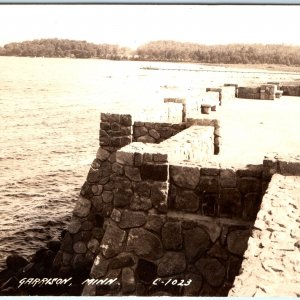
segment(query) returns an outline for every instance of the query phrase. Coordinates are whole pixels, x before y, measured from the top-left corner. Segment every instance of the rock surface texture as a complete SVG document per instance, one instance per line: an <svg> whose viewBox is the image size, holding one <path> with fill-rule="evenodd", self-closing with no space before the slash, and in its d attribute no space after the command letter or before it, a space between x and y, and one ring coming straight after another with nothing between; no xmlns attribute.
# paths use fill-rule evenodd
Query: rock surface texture
<svg viewBox="0 0 300 300"><path fill-rule="evenodd" d="M284 176L279 174L275 174L263 199L261 207L254 225L254 229L248 243L248 247L245 253L240 275L235 279L234 286L228 296L244 296L248 297L257 296L285 296L300 297L300 199L300 177L294 176Z"/></svg>

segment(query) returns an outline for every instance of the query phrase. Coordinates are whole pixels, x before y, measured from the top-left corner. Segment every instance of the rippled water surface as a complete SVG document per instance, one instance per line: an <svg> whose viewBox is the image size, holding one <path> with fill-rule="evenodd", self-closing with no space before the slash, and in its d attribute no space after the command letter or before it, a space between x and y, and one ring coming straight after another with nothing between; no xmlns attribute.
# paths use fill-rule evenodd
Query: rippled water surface
<svg viewBox="0 0 300 300"><path fill-rule="evenodd" d="M27 257L31 255L51 237L57 237L68 221L76 199L98 147L99 115L101 111L117 111L142 113L146 110L151 114L164 97L176 92L188 93L198 91L201 87L228 82L234 82L270 80L279 80L287 77L281 74L269 75L258 73L236 73L210 67L188 64L136 62L123 62L96 60L0 57L0 212L0 270L4 265L5 256L12 253L18 253ZM149 70L148 66L165 70Z"/></svg>

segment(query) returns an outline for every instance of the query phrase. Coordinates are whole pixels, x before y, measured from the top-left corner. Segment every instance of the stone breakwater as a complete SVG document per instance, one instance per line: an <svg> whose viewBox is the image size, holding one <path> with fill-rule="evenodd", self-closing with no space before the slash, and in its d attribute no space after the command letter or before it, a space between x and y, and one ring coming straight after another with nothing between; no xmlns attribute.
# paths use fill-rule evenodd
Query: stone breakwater
<svg viewBox="0 0 300 300"><path fill-rule="evenodd" d="M110 278L119 278L114 285L106 286L85 285L82 295L226 295L229 290L238 271L251 229L268 179L264 180L262 167L248 168L237 170L211 166L209 162L214 153L221 132L218 120L192 119L180 124L133 122L131 115L101 114L100 135L100 147L88 175L73 213L73 217L54 264L61 276L80 273L93 279ZM178 285L169 287L153 284L157 278L165 282L173 277L179 282L192 279L192 283L186 287ZM143 136L153 143L144 144L140 141ZM187 149L183 147L188 141L192 146ZM190 165L178 165L178 161L192 164ZM157 137L150 140L151 135ZM196 135L202 138L194 139ZM201 161L203 165L196 165Z"/></svg>
<svg viewBox="0 0 300 300"><path fill-rule="evenodd" d="M73 278L72 285L54 293L62 295L140 295L198 296L259 295L262 289L266 295L273 294L261 285L257 272L259 265L278 273L274 260L267 265L262 263L268 258L276 257L283 262L278 268L288 276L279 275L278 279L293 277L298 269L298 262L280 251L289 251L297 256L299 249L299 227L297 218L290 230L288 217L281 220L278 200L274 202L273 195L277 198L279 177L280 187L290 188L289 183L293 175L294 190L298 187L298 178L300 171L299 157L281 158L277 156L266 157L261 165L248 165L244 167L230 167L214 162L213 156L222 153L221 133L222 129L218 120L211 118L187 118L185 101L175 102L178 123L166 123L135 121L130 114L101 114L100 131L100 146L82 188L69 225L57 252L49 267L50 272L58 278ZM297 214L297 202L291 200L284 207L291 218ZM297 295L298 276L284 294ZM266 230L271 233L269 247L265 247ZM286 235L290 235L292 239L287 246L283 245ZM229 86L230 90L237 92L237 86ZM249 279L252 285L247 291ZM101 284L107 281L113 284ZM274 287L274 296L277 291Z"/></svg>

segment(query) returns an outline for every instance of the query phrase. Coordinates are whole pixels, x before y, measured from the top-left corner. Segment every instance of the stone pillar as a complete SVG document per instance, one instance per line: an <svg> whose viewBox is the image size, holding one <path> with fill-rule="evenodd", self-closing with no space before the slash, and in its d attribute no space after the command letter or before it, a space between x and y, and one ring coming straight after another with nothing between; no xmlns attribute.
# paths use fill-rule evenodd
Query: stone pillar
<svg viewBox="0 0 300 300"><path fill-rule="evenodd" d="M164 98L164 103L170 103L168 102L175 103L181 103L182 105L182 122L186 122L186 99L182 98Z"/></svg>

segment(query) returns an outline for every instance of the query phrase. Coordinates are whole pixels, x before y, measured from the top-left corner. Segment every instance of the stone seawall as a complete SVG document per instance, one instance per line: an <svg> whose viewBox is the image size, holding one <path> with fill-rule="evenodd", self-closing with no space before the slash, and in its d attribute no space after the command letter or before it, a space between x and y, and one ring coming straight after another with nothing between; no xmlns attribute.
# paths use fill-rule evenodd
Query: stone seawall
<svg viewBox="0 0 300 300"><path fill-rule="evenodd" d="M61 277L72 276L83 289L82 294L86 296L99 295L147 295L226 296L229 292L235 295L243 295L243 287L238 276L244 257L248 260L249 254L244 254L251 240L256 233L261 215L260 206L268 201L263 197L270 181L276 173L298 176L299 159L266 158L261 165L242 168L226 167L212 163L210 158L214 155L220 146L220 122L215 119L191 119L176 124L166 123L134 122L129 114L101 114L100 133L100 147L83 186L69 226L53 265ZM82 278L100 283L110 279L113 284L82 284ZM230 291L236 277L235 286Z"/></svg>
<svg viewBox="0 0 300 300"><path fill-rule="evenodd" d="M233 185L234 175L230 172L196 166L187 170L176 165L172 166L172 161L208 161L209 156L214 154L215 138L220 129L217 120L193 120L178 124L133 122L131 115L101 114L100 133L100 147L83 186L64 240L53 265L61 276L90 277L96 279L117 277L119 285L104 290L85 285L84 295L123 294L146 295L162 292L162 287L158 288L150 281L177 275L178 284L183 280L188 281L190 275L194 282L190 287L177 286L173 289L163 291L171 295L226 295L236 272L236 263L241 263L241 249L232 251L240 239L244 249L246 239L257 209L249 216L232 214L228 209L225 215L222 209L217 208L217 194L224 194L222 199L228 203L231 194L236 196L236 191ZM143 136L152 136L157 137L149 144L131 142ZM252 198L256 208L262 193L255 188ZM221 269L219 276L214 280L210 270ZM177 245L172 247L172 235L182 241ZM217 190L215 180L218 186L226 188L232 186L226 191ZM187 141L191 144L190 148L183 148ZM255 180L261 180L261 176L255 173ZM208 190L203 189L204 180L208 185ZM195 263L203 268L192 268ZM221 214L211 212L216 208ZM191 240L190 235L200 236ZM152 275L148 278L148 269ZM226 243L227 233L230 237ZM226 215L227 219L219 217Z"/></svg>

